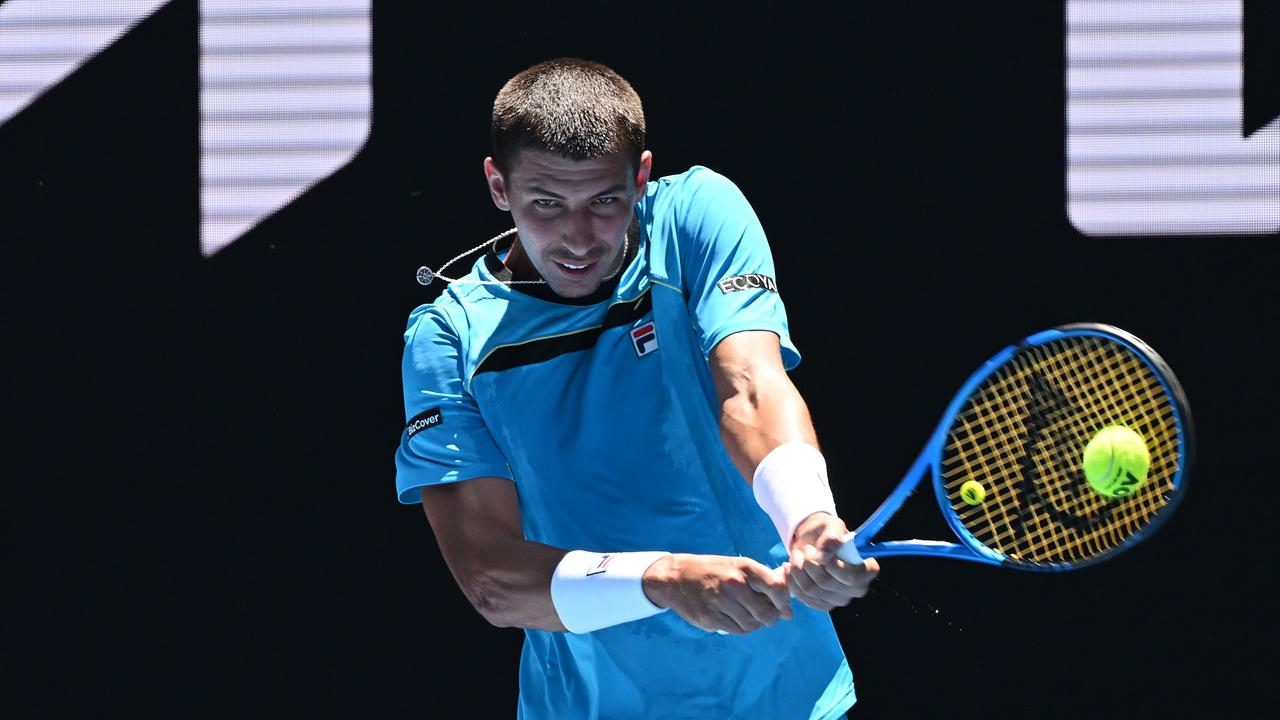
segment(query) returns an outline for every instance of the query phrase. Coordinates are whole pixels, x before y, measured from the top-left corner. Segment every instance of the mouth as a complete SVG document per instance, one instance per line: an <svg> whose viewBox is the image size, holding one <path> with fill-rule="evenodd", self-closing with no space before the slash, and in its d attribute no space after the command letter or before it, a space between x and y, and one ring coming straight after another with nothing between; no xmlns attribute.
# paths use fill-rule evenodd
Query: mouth
<svg viewBox="0 0 1280 720"><path fill-rule="evenodd" d="M582 263L574 263L561 260L555 260L554 263L559 268L562 273L571 278L581 278L586 276L594 267L598 261L593 261Z"/></svg>

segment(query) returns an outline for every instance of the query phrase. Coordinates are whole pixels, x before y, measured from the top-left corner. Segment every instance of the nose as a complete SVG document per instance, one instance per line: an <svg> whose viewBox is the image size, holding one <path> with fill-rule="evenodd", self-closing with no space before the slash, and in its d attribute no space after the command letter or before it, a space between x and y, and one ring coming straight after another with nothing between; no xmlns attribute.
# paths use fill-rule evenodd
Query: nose
<svg viewBox="0 0 1280 720"><path fill-rule="evenodd" d="M583 209L571 213L563 236L562 243L566 250L578 258L585 259L589 256L595 244L591 217L589 210Z"/></svg>

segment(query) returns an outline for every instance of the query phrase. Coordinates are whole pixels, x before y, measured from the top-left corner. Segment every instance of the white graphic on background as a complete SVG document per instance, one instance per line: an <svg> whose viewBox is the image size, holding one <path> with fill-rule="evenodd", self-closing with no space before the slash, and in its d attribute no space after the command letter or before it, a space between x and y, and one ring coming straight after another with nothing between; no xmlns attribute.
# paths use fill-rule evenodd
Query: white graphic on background
<svg viewBox="0 0 1280 720"><path fill-rule="evenodd" d="M371 0L203 0L200 4L200 247L205 256L214 254L345 165L364 147L371 125ZM0 6L0 126L156 11L170 0L9 0Z"/></svg>
<svg viewBox="0 0 1280 720"><path fill-rule="evenodd" d="M370 131L371 105L370 0L204 0L201 5L201 251L212 255L348 163L362 148Z"/></svg>
<svg viewBox="0 0 1280 720"><path fill-rule="evenodd" d="M1280 117L1246 138L1243 133L1243 0L1067 0L1067 179L1069 219L1078 230L1089 235L1264 234L1280 231Z"/></svg>
<svg viewBox="0 0 1280 720"><path fill-rule="evenodd" d="M10 0L0 6L0 126L11 119L46 91L60 82L170 0Z"/></svg>

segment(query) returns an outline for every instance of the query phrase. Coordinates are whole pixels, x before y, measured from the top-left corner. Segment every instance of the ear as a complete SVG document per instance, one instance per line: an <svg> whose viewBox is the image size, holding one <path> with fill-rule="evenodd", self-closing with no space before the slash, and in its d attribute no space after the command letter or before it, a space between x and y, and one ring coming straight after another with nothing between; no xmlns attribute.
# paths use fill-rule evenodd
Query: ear
<svg viewBox="0 0 1280 720"><path fill-rule="evenodd" d="M644 150L640 157L639 167L636 176L636 187L638 195L643 195L650 176L652 165L652 153L648 150Z"/></svg>
<svg viewBox="0 0 1280 720"><path fill-rule="evenodd" d="M484 161L484 169L489 190L493 201L498 208L505 211L510 211L511 207L507 195L507 188L505 180L491 157L486 157Z"/></svg>

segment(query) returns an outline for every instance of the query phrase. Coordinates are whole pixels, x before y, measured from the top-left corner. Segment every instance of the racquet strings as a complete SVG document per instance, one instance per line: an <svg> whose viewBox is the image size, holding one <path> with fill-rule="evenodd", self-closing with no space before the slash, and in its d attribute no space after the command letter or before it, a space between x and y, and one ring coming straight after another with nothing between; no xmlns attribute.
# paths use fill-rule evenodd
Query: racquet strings
<svg viewBox="0 0 1280 720"><path fill-rule="evenodd" d="M1124 344L1101 336L1079 335L1021 349L977 387L948 432L943 448L941 471L951 507L961 524L981 543L1005 555L1010 562L1030 564L1076 564L1093 560L1115 549L1147 527L1171 501L1181 457L1174 401L1144 358ZM1083 449L1091 437L1102 428L1114 424L1128 426L1144 438L1152 458L1147 480L1130 496L1112 499L1093 491L1083 475ZM983 503L972 507L960 500L959 487L969 479L980 481L988 493Z"/></svg>

